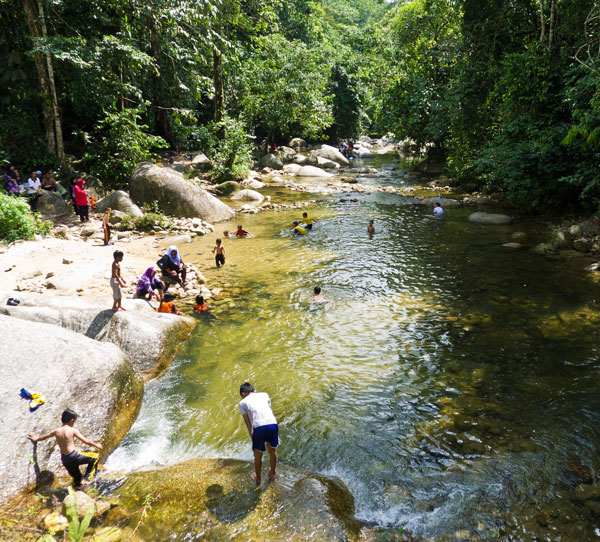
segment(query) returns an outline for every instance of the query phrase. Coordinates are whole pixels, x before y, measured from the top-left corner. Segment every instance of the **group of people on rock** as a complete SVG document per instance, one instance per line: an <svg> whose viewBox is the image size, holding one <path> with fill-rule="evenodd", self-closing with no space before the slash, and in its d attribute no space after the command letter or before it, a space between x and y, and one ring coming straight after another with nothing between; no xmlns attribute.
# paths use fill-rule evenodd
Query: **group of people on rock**
<svg viewBox="0 0 600 542"><path fill-rule="evenodd" d="M26 181L23 180L19 172L13 164L8 164L2 177L4 190L10 195L18 196L22 195L28 198L32 210L36 210L38 198L42 194L42 190L52 191L56 192L58 185L55 175L52 169L48 169L43 175L41 170L33 170Z"/></svg>

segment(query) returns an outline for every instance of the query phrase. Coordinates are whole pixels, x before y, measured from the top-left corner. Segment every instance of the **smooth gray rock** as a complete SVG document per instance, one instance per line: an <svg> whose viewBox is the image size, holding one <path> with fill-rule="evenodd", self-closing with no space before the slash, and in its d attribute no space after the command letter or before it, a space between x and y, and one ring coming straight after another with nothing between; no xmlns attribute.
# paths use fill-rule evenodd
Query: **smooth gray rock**
<svg viewBox="0 0 600 542"><path fill-rule="evenodd" d="M116 210L114 210L110 213L109 222L112 226L113 225L121 223L126 215L126 213Z"/></svg>
<svg viewBox="0 0 600 542"><path fill-rule="evenodd" d="M333 161L343 166L349 166L350 162L337 148L327 145L322 145L320 149L312 152L311 155L328 159Z"/></svg>
<svg viewBox="0 0 600 542"><path fill-rule="evenodd" d="M572 237L568 231L563 231L559 230L552 233L551 243L552 247L556 250L561 250L570 249L572 245Z"/></svg>
<svg viewBox="0 0 600 542"><path fill-rule="evenodd" d="M293 161L295 155L297 154L295 150L292 148L284 146L280 146L277 151L278 156L279 156L284 163Z"/></svg>
<svg viewBox="0 0 600 542"><path fill-rule="evenodd" d="M119 347L128 356L136 370L145 378L151 378L163 371L171 362L177 345L194 329L195 321L187 317L175 317L168 314L158 313L143 300L127 300L127 311L116 312L109 310L112 305L112 299L95 299L61 296L52 296L21 292L15 293L8 292L0 294L0 313L17 319L50 324L78 333L96 341L112 343ZM7 297L18 297L21 302L18 306L6 306Z"/></svg>
<svg viewBox="0 0 600 542"><path fill-rule="evenodd" d="M599 231L599 221L590 219L582 222L578 225L583 235L588 234L597 234Z"/></svg>
<svg viewBox="0 0 600 542"><path fill-rule="evenodd" d="M572 246L576 251L584 253L589 251L591 249L592 245L592 241L586 238L583 237L575 239L572 243Z"/></svg>
<svg viewBox="0 0 600 542"><path fill-rule="evenodd" d="M341 166L338 163L328 159L318 156L317 157L317 161L316 166L325 169L337 169Z"/></svg>
<svg viewBox="0 0 600 542"><path fill-rule="evenodd" d="M233 195L231 199L235 201L241 201L256 202L261 203L265 199L262 194L254 190L248 189L240 190L240 191Z"/></svg>
<svg viewBox="0 0 600 542"><path fill-rule="evenodd" d="M259 166L263 168L267 167L273 170L279 170L283 168L283 162L280 157L275 154L270 153L261 157L259 161Z"/></svg>
<svg viewBox="0 0 600 542"><path fill-rule="evenodd" d="M43 190L37 201L37 211L44 217L57 217L62 216L72 211L72 210L62 197L56 193L51 191Z"/></svg>
<svg viewBox="0 0 600 542"><path fill-rule="evenodd" d="M31 462L33 445L26 437L29 432L44 433L60 426L60 415L64 409L71 408L80 415L75 425L84 435L103 444L101 459L106 458L128 431L138 412L144 385L125 354L114 344L99 342L72 331L48 324L28 321L0 314L0 327L7 331L0 342L0 410L5 414L0 425L0 437L3 443L0 449L0 501L36 482L35 467ZM67 473L60 464L60 454L53 438L37 444L37 465L41 471L50 470L61 477ZM45 395L47 401L33 413L29 412L28 401L20 398L18 391L22 388Z"/></svg>
<svg viewBox="0 0 600 542"><path fill-rule="evenodd" d="M289 175L296 175L301 168L302 166L299 164L294 164L286 164L283 169L283 173Z"/></svg>
<svg viewBox="0 0 600 542"><path fill-rule="evenodd" d="M299 151L307 148L307 143L304 139L300 138L292 138L289 143L288 146L293 149L297 152Z"/></svg>
<svg viewBox="0 0 600 542"><path fill-rule="evenodd" d="M212 165L210 160L204 153L200 151L196 151L192 156L191 163L195 169L206 169Z"/></svg>
<svg viewBox="0 0 600 542"><path fill-rule="evenodd" d="M524 247L519 243L513 242L511 243L506 243L502 245L503 247L504 248L508 250L518 250Z"/></svg>
<svg viewBox="0 0 600 542"><path fill-rule="evenodd" d="M508 224L512 223L512 217L507 215L478 212L471 214L468 219L470 222L479 224L492 225L499 225Z"/></svg>
<svg viewBox="0 0 600 542"><path fill-rule="evenodd" d="M147 161L138 165L132 174L130 182L130 194L136 202L150 204L154 201L158 201L160 208L169 215L185 217L199 217L211 223L223 221L231 219L235 214L234 210L195 184L184 179L183 175L169 168L162 168Z"/></svg>
<svg viewBox="0 0 600 542"><path fill-rule="evenodd" d="M97 203L97 208L98 212L103 213L107 208L111 208L114 211L120 211L133 217L136 218L143 216L143 213L139 207L134 203L126 192L118 190L109 194Z"/></svg>
<svg viewBox="0 0 600 542"><path fill-rule="evenodd" d="M293 161L296 164L303 165L307 165L308 163L308 159L306 156L299 154L298 154L294 156Z"/></svg>
<svg viewBox="0 0 600 542"><path fill-rule="evenodd" d="M296 176L303 177L328 178L332 177L332 174L329 173L320 168L313 166L302 166L297 172Z"/></svg>

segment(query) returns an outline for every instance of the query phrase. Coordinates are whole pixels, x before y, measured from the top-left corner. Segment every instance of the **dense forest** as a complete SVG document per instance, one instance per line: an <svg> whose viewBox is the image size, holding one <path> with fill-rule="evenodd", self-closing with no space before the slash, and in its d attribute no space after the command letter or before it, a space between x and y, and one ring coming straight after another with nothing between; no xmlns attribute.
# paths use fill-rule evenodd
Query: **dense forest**
<svg viewBox="0 0 600 542"><path fill-rule="evenodd" d="M595 212L600 205L600 6L589 0L0 0L0 85L0 158L26 169L73 164L100 177L108 188L125 186L133 164L162 149L203 150L215 163L213 175L220 179L242 175L251 163L252 153L263 139L283 144L296 135L318 142L392 133L398 141L411 141L414 148L427 150L427 159L444 163L450 180L467 189L504 193L509 200L523 208L583 208Z"/></svg>

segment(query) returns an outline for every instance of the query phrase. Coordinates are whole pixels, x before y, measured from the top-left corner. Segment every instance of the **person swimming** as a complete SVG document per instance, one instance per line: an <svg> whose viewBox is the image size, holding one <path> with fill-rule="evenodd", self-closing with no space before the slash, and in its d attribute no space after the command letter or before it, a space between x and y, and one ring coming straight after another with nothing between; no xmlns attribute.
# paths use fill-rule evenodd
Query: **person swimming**
<svg viewBox="0 0 600 542"><path fill-rule="evenodd" d="M294 227L292 231L295 236L300 235L306 235L307 231L304 227L300 226L298 221L294 221L293 224Z"/></svg>

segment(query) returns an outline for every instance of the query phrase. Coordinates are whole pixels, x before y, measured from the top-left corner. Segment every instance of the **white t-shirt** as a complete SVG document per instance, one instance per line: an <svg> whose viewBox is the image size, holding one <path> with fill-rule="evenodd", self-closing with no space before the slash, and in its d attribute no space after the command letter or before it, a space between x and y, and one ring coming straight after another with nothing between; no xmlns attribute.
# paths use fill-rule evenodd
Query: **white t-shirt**
<svg viewBox="0 0 600 542"><path fill-rule="evenodd" d="M444 211L442 207L434 207L433 212L434 215L437 216L442 216L444 213Z"/></svg>
<svg viewBox="0 0 600 542"><path fill-rule="evenodd" d="M252 392L239 403L239 407L242 414L249 414L252 421L252 427L255 428L267 425L277 424L277 421L272 411L270 398L268 394L264 392Z"/></svg>
<svg viewBox="0 0 600 542"><path fill-rule="evenodd" d="M28 190L28 194L33 194L37 192L37 190L41 188L41 183L40 179L36 177L35 181L30 178L28 180L27 184Z"/></svg>

